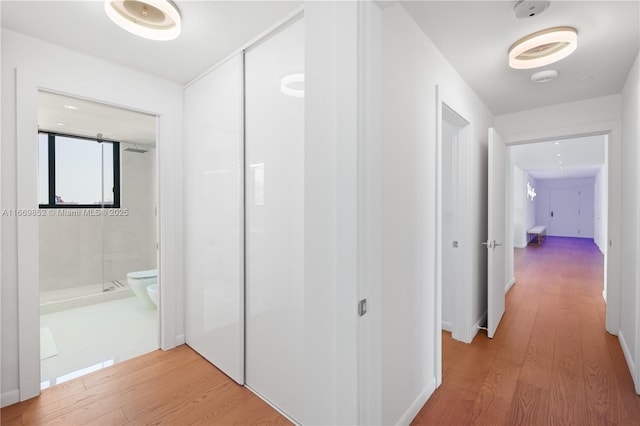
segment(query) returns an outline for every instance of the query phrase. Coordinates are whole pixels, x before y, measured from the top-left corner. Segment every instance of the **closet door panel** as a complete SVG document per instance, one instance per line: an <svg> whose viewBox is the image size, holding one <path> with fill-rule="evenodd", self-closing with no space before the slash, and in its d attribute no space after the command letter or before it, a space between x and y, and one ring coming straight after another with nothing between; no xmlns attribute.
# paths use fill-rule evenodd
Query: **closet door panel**
<svg viewBox="0 0 640 426"><path fill-rule="evenodd" d="M243 69L242 56L238 55L185 89L184 108L184 153L185 175L184 211L185 217L185 336L187 344L237 382L244 384L244 241L243 180Z"/></svg>
<svg viewBox="0 0 640 426"><path fill-rule="evenodd" d="M304 377L303 353L304 255L304 103L302 78L304 70L304 25L301 19L245 53L246 138L246 260L247 264L246 301L246 384L295 420L301 421L304 408L302 381Z"/></svg>

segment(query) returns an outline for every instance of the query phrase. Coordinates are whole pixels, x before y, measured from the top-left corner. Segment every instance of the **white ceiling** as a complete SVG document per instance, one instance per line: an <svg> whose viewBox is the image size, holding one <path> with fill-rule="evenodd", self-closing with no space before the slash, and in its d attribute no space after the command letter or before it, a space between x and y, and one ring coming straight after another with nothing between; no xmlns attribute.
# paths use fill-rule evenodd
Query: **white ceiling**
<svg viewBox="0 0 640 426"><path fill-rule="evenodd" d="M184 84L198 76L256 37L276 22L301 5L301 1L174 1L181 13L183 28L181 35L174 41L154 41L141 38L124 31L113 23L104 13L104 0L82 1L26 1L0 0L2 27L19 32L175 82Z"/></svg>
<svg viewBox="0 0 640 426"><path fill-rule="evenodd" d="M95 138L99 132L105 140L151 145L155 144L156 137L156 117L151 115L80 99L44 92L39 92L38 99L38 124L40 130L65 134L90 137Z"/></svg>
<svg viewBox="0 0 640 426"><path fill-rule="evenodd" d="M401 2L417 23L459 73L482 99L492 112L497 115L596 97L620 93L629 71L637 55L640 44L640 1L552 1L549 9L540 15L524 20L516 18L513 9L515 1L407 1ZM531 74L538 70L515 70L508 66L508 50L515 41L537 31L556 26L574 26L578 32L578 49L567 58L543 68L559 70L559 78L545 84L537 84L530 81Z"/></svg>
<svg viewBox="0 0 640 426"><path fill-rule="evenodd" d="M594 177L598 171L605 163L605 135L592 136L513 146L509 147L512 164L529 172L535 179L555 179L563 177L560 171L564 171L564 178L581 178Z"/></svg>
<svg viewBox="0 0 640 426"><path fill-rule="evenodd" d="M513 12L514 1L407 1L402 4L443 54L496 115L594 97L619 93L640 46L640 0L625 1L552 1L549 9L541 15L525 20L516 19ZM108 19L103 9L103 1L23 1L1 0L1 26L182 84L187 83L254 38L301 5L302 1L175 1L183 17L183 32L177 40L160 42L139 38L119 28ZM535 84L529 81L532 71L510 69L507 63L507 52L512 43L523 36L548 27L569 25L578 29L578 49L573 55L548 67L559 70L559 78L547 84ZM594 149L594 156L602 151L599 146L583 141L573 153L565 152L567 175L592 174L603 163L581 155ZM559 173L556 165L541 160L554 157L543 152L556 147L543 144L530 145L532 152L524 155L529 162L520 164L523 169L534 170L534 176L544 177ZM96 129L80 129L82 125L74 124L73 117L104 105L88 103L73 114L59 107L62 100L51 99L52 106L43 101L41 119L54 110L65 115L46 118L49 123L66 122L67 132L74 127L93 135ZM123 129L123 116L116 121L121 130L110 130L105 122L97 124L99 131L106 135L125 130L125 135L115 135L114 139L149 142L151 133L155 130L155 119L146 129ZM379 1L384 6L396 3ZM563 143L568 148L576 141ZM136 114L128 116L136 123ZM106 116L114 112L102 111ZM550 167L554 171L542 172Z"/></svg>

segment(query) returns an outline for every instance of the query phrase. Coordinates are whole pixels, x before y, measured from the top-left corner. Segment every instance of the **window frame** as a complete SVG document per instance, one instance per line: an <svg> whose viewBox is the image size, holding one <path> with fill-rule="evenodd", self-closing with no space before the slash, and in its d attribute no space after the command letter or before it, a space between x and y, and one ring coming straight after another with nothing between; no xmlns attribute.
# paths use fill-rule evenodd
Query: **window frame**
<svg viewBox="0 0 640 426"><path fill-rule="evenodd" d="M121 209L121 203L120 163L120 142L75 135L61 133L48 131L39 131L39 134L44 134L48 135L48 198L48 203L44 204L38 204L40 209L80 208ZM105 204L55 204L56 190L55 192L56 176L55 145L57 136L61 137L81 139L98 143L107 142L112 144L113 148L113 189L114 199L113 203Z"/></svg>

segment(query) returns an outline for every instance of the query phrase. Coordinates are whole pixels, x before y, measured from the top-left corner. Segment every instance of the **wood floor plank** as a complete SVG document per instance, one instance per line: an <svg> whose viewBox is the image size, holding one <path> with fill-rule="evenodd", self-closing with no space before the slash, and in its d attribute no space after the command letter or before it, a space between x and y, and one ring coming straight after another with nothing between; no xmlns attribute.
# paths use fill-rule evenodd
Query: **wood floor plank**
<svg viewBox="0 0 640 426"><path fill-rule="evenodd" d="M435 425L485 424L490 425L640 425L640 398L637 394L617 338L606 333L604 325L606 313L602 295L604 262L602 255L592 240L550 237L541 246L515 250L514 257L516 283L506 296L504 317L492 341L483 332L469 345L445 341L451 335L443 334L443 379L443 384L415 417L414 424ZM456 350L455 356L447 356L450 350ZM474 402L469 406L470 397Z"/></svg>
<svg viewBox="0 0 640 426"><path fill-rule="evenodd" d="M86 424L112 426L121 425L166 424L177 426L196 424L212 425L223 424L289 424L285 418L247 389L235 383L186 345L167 351L156 351L138 358L118 364L67 383L45 389L39 397L1 409L0 416L1 426L44 425L60 425L69 426Z"/></svg>

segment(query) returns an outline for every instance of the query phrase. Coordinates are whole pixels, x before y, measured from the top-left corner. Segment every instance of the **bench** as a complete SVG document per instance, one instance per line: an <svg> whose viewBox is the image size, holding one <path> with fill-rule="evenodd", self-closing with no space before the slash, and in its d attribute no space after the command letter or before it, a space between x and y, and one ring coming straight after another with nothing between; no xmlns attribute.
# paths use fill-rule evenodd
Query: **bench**
<svg viewBox="0 0 640 426"><path fill-rule="evenodd" d="M528 243L539 245L543 243L546 232L546 227L541 225L530 228L527 232L527 239Z"/></svg>

